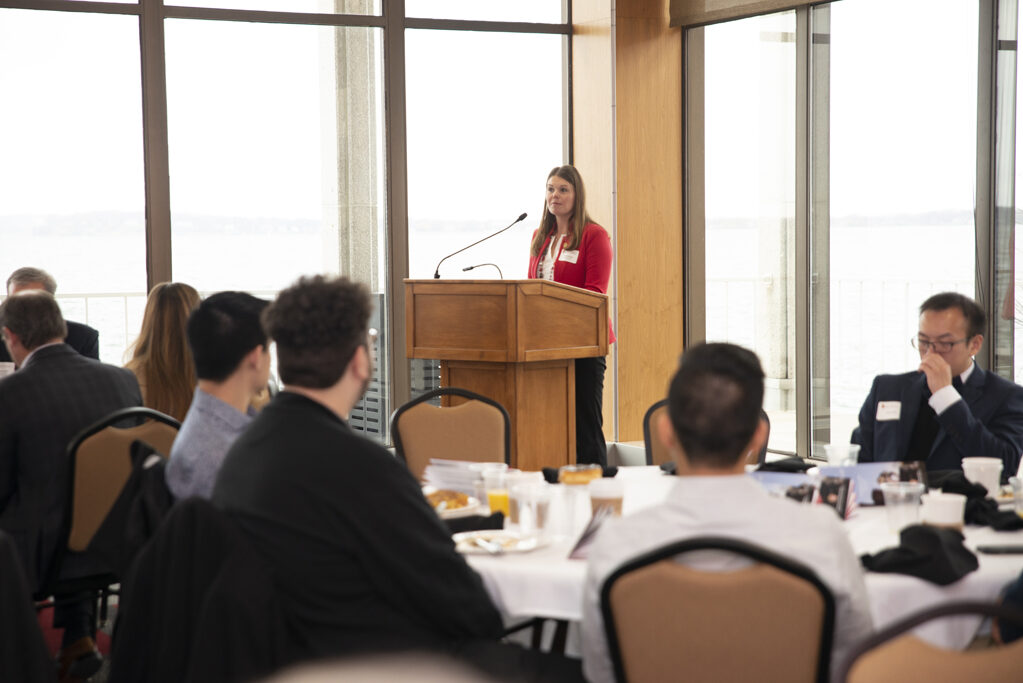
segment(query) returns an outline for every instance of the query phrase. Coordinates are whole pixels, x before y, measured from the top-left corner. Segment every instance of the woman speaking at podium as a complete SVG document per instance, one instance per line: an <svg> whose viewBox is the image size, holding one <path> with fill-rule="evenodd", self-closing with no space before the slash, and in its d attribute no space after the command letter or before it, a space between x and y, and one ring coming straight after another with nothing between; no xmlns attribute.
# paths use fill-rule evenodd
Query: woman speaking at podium
<svg viewBox="0 0 1023 683"><path fill-rule="evenodd" d="M529 277L545 279L606 294L610 276L613 254L608 233L586 213L584 184L579 173L571 164L551 169L547 179L545 201L540 225L533 235L530 251ZM607 465L606 446L602 431L602 399L606 360L603 356L575 359L575 386L577 462ZM609 324L609 344L615 341L614 333Z"/></svg>

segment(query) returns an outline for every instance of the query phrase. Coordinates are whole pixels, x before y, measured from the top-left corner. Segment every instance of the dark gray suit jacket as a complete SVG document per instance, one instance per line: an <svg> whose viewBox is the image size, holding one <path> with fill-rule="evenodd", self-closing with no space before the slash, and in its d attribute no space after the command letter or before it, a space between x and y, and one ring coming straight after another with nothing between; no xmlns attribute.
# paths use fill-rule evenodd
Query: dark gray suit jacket
<svg viewBox="0 0 1023 683"><path fill-rule="evenodd" d="M65 321L68 333L64 341L83 356L99 360L98 331L90 326L72 321ZM0 341L0 362L13 362L4 344Z"/></svg>
<svg viewBox="0 0 1023 683"><path fill-rule="evenodd" d="M1023 451L1023 387L976 366L961 393L963 399L955 403L938 416L940 428L926 462L928 470L960 470L962 457L979 456L1000 458L1003 462L1003 477L1016 474ZM927 390L925 375L919 371L897 375L880 375L875 378L869 394L860 411L858 428L853 435L853 442L861 444L860 462L901 461L907 456L910 440L922 397ZM877 406L880 401L901 401L900 414L896 420L877 420Z"/></svg>
<svg viewBox="0 0 1023 683"><path fill-rule="evenodd" d="M83 357L66 343L38 349L23 367L0 381L0 528L12 535L34 591L44 576L54 552L65 512L69 483L67 448L71 439L81 430L118 409L143 404L135 375L130 371Z"/></svg>

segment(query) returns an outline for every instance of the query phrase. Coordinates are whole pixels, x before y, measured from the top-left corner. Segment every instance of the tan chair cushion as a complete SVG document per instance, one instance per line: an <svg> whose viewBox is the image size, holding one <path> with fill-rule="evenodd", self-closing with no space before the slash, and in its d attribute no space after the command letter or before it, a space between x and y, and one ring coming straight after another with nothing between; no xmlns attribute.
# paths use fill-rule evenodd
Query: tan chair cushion
<svg viewBox="0 0 1023 683"><path fill-rule="evenodd" d="M505 462L505 423L501 411L495 407L482 401L470 400L452 407L440 407L425 403L418 404L400 415L395 426L400 436L403 451L410 471L417 480L421 479L426 466L432 457L477 462Z"/></svg>
<svg viewBox="0 0 1023 683"><path fill-rule="evenodd" d="M76 464L73 484L72 523L68 544L69 550L84 551L113 506L131 473L130 448L135 439L144 441L165 457L169 454L177 429L164 423L150 421L138 426L124 429L107 427L84 440L77 449Z"/></svg>
<svg viewBox="0 0 1023 683"><path fill-rule="evenodd" d="M622 576L613 586L610 599L628 681L748 681L790 683L815 680L824 603L820 594L810 583L769 565L755 564L737 571L717 572L698 571L673 560L665 560Z"/></svg>
<svg viewBox="0 0 1023 683"><path fill-rule="evenodd" d="M912 634L906 634L870 650L856 660L846 680L850 683L905 683L909 681L962 681L972 683L1005 683L1023 678L1023 640L1016 641L1010 645L986 649L965 651L945 650L924 642Z"/></svg>

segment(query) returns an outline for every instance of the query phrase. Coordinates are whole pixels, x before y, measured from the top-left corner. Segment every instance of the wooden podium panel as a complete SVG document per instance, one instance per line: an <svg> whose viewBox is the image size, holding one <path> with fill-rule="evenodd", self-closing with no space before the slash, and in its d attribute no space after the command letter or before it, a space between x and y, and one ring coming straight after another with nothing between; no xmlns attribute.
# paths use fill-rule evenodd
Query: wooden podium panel
<svg viewBox="0 0 1023 683"><path fill-rule="evenodd" d="M467 388L501 403L508 411L512 427L511 442L513 467L531 471L575 462L575 446L574 358L531 363L487 363L451 360L441 361L441 385ZM459 397L443 397L453 405L466 400Z"/></svg>
<svg viewBox="0 0 1023 683"><path fill-rule="evenodd" d="M512 466L530 471L575 462L575 425L574 358L607 355L608 323L606 295L544 280L434 280L406 280L407 358L441 359L441 385L468 389L500 402L508 411L512 425Z"/></svg>

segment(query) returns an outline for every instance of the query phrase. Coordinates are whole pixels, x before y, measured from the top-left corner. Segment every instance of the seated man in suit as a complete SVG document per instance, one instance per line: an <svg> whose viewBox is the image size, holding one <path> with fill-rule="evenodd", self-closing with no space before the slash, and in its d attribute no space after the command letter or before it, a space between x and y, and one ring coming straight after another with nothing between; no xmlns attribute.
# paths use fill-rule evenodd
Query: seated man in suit
<svg viewBox="0 0 1023 683"><path fill-rule="evenodd" d="M679 477L664 503L619 519L606 521L590 550L583 600L582 648L584 673L589 683L609 683L615 679L600 609L600 590L611 573L625 562L665 545L697 536L727 537L758 545L808 566L827 585L835 598L836 614L831 671L837 671L849 647L872 631L862 567L833 508L826 505L805 505L786 498L772 497L760 484L745 474L745 454L760 451L768 429L760 419L765 377L756 354L732 344L699 344L686 351L669 388L668 409L656 426L658 435L677 465ZM697 565L702 569L727 570L749 564L747 559L727 556Z"/></svg>
<svg viewBox="0 0 1023 683"><path fill-rule="evenodd" d="M45 291L27 291L8 297L0 306L0 336L20 370L0 380L0 528L12 535L34 592L48 574L66 511L70 476L67 448L76 433L117 410L142 403L138 386L132 372L83 357L64 342L67 332L57 301ZM64 627L60 677L86 678L98 669L101 661L93 643L91 602L77 602L55 609L55 625ZM68 579L90 568L87 556L68 555L61 575Z"/></svg>
<svg viewBox="0 0 1023 683"><path fill-rule="evenodd" d="M405 465L380 445L353 432L347 422L353 407L362 397L372 377L371 299L367 288L346 279L304 278L279 294L263 315L264 328L276 343L279 373L285 386L253 420L228 451L213 490L212 502L230 513L275 571L283 605L287 606L302 658L407 650L443 652L513 680L580 680L579 663L497 642L502 633L502 622L480 579L455 550L452 538Z"/></svg>
<svg viewBox="0 0 1023 683"><path fill-rule="evenodd" d="M207 298L191 313L187 325L187 337L195 364L198 383L192 402L172 447L166 471L167 485L177 499L193 496L210 498L217 473L230 446L248 425L255 413L250 403L267 384L270 367L269 341L259 318L269 302L243 292L220 292Z"/></svg>
<svg viewBox="0 0 1023 683"><path fill-rule="evenodd" d="M919 331L912 344L919 350L921 361L917 371L896 375L880 375L875 378L859 415L859 428L854 432L852 441L861 445L859 461L924 461L928 470L962 470L962 458L979 456L998 458L1003 461L1003 478L1016 474L1023 449L1023 387L976 366L972 358L982 346L986 315L975 301L959 293L947 292L931 296L920 306Z"/></svg>
<svg viewBox="0 0 1023 683"><path fill-rule="evenodd" d="M31 267L18 268L7 278L6 289L8 296L27 290L43 290L55 297L57 286L56 282L50 274L40 269ZM71 321L65 321L67 332L63 341L80 354L90 358L99 359L98 331L87 325ZM0 363L13 361L4 346L0 343Z"/></svg>

